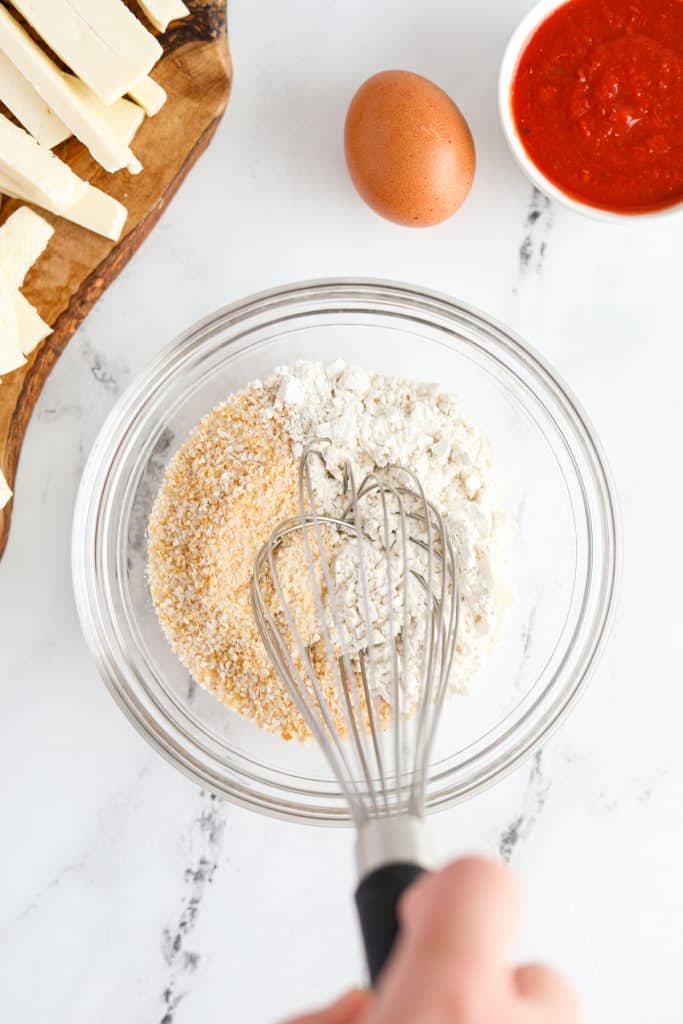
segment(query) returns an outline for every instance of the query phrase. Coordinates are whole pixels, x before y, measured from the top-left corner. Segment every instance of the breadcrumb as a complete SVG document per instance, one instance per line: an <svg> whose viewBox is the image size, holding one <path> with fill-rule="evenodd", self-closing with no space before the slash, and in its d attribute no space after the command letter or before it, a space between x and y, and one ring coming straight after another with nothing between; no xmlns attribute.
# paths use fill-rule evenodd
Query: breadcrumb
<svg viewBox="0 0 683 1024"><path fill-rule="evenodd" d="M195 680L241 714L286 739L307 737L308 730L274 671L256 629L248 596L254 559L275 523L297 512L297 463L274 406L274 394L256 383L213 410L196 427L168 467L149 521L148 571L151 593L162 628L175 652Z"/></svg>

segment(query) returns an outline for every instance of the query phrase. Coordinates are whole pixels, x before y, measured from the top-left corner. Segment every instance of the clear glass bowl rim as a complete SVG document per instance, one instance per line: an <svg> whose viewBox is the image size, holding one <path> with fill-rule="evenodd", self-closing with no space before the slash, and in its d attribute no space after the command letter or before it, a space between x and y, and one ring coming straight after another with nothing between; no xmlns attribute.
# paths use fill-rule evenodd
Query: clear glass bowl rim
<svg viewBox="0 0 683 1024"><path fill-rule="evenodd" d="M186 356L221 333L271 310L282 310L282 320L313 303L319 313L343 312L343 303L351 303L352 312L389 313L399 308L431 327L439 327L438 318L458 324L464 321L484 329L494 339L488 347L480 338L478 342L491 355L497 346L525 368L562 408L587 456L605 530L605 548L600 581L602 598L592 626L588 654L570 688L525 733L523 729L518 743L470 785L427 805L427 812L444 809L466 799L506 776L548 739L583 692L602 651L613 620L621 572L621 529L615 487L605 454L593 428L576 397L539 354L505 326L474 307L435 291L390 280L363 278L334 278L298 282L262 291L222 307L183 331L136 377L111 410L96 439L83 472L75 506L72 535L72 577L77 610L85 639L107 688L138 732L167 760L197 784L236 804L276 817L311 824L350 824L349 815L302 808L272 794L265 796L249 789L239 778L230 786L213 774L210 765L175 741L136 699L131 672L114 660L107 643L107 623L102 620L101 581L97 579L98 545L111 510L102 505L104 487L130 423L150 401L155 390L181 369Z"/></svg>

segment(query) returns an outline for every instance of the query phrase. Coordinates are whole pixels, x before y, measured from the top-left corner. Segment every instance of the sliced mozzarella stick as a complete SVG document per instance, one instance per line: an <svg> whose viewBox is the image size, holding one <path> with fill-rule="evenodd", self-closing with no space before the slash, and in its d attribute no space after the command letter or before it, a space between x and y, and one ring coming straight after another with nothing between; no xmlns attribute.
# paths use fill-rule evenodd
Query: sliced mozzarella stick
<svg viewBox="0 0 683 1024"><path fill-rule="evenodd" d="M0 95L2 101L29 132L44 146L52 148L68 138L73 134L44 101L34 87L0 50ZM65 78L82 97L120 137L126 145L130 145L145 116L144 110L132 101L122 98L109 105L103 103L89 87L74 75L64 74Z"/></svg>
<svg viewBox="0 0 683 1024"><path fill-rule="evenodd" d="M32 352L41 341L51 333L51 328L45 323L31 304L19 290L28 271L44 250L54 232L53 228L40 216L26 207L21 207L0 228L0 307L4 310L7 320L12 320L9 329L10 362L21 365L20 355L25 356ZM8 300L12 305L13 317L9 317L7 306ZM7 372L7 363L1 363ZM3 320L2 331L4 335L5 325Z"/></svg>
<svg viewBox="0 0 683 1024"><path fill-rule="evenodd" d="M162 86L157 83L154 79L146 77L129 89L129 94L132 99L142 107L148 116L153 116L158 113L166 101L167 95Z"/></svg>
<svg viewBox="0 0 683 1024"><path fill-rule="evenodd" d="M0 192L10 197L32 203L60 216L95 233L114 241L118 241L125 225L128 215L126 206L93 185L87 184L85 193L82 198L67 211L58 211L47 205L29 190L23 189L8 176L0 173Z"/></svg>
<svg viewBox="0 0 683 1024"><path fill-rule="evenodd" d="M67 0L70 7L75 10L86 25L114 52L125 62L134 66L136 70L141 69L138 78L142 77L153 67L163 54L163 48L156 38L125 4L120 0ZM51 6L55 4L55 0L42 0Z"/></svg>
<svg viewBox="0 0 683 1024"><path fill-rule="evenodd" d="M2 470L0 468L0 510L12 499L12 491L9 486Z"/></svg>
<svg viewBox="0 0 683 1024"><path fill-rule="evenodd" d="M152 34L129 12L119 0L89 0L79 3L68 0L12 0L14 5L53 51L105 102L110 103L124 95L132 85L149 72L161 55L162 49ZM83 16L83 9L89 12L87 18Z"/></svg>
<svg viewBox="0 0 683 1024"><path fill-rule="evenodd" d="M74 76L65 74L65 79L70 82L73 89L80 97L83 103L91 112L93 117L100 118L112 130L116 133L126 146L131 143L145 116L145 112L140 106L128 99L122 98L109 105L105 104L87 85Z"/></svg>
<svg viewBox="0 0 683 1024"><path fill-rule="evenodd" d="M16 290L12 296L19 337L19 346L24 356L28 356L53 330L44 322L36 310L20 291Z"/></svg>
<svg viewBox="0 0 683 1024"><path fill-rule="evenodd" d="M11 288L2 272L0 272L0 375L12 372L26 362L21 350L14 298L15 289Z"/></svg>
<svg viewBox="0 0 683 1024"><path fill-rule="evenodd" d="M74 223L88 230L114 241L118 241L123 231L128 215L126 207L116 199L94 186L89 186L84 197L62 216Z"/></svg>
<svg viewBox="0 0 683 1024"><path fill-rule="evenodd" d="M38 259L47 246L50 239L54 233L54 228L35 212L27 207L21 207L12 214L0 228L0 269L10 286L20 288L29 270Z"/></svg>
<svg viewBox="0 0 683 1024"><path fill-rule="evenodd" d="M138 0L140 6L151 23L158 31L165 32L170 22L185 17L190 13L188 8L182 0Z"/></svg>
<svg viewBox="0 0 683 1024"><path fill-rule="evenodd" d="M12 113L33 136L40 143L48 148L52 148L69 137L71 133L69 129L57 116L44 101L32 85L12 63L4 53L0 52L0 94L2 101Z"/></svg>
<svg viewBox="0 0 683 1024"><path fill-rule="evenodd" d="M88 149L93 157L106 170L113 172L126 167L132 173L138 173L142 168L129 147L90 105L84 101L79 91L4 8L0 5L0 48L18 69L33 85L42 98Z"/></svg>
<svg viewBox="0 0 683 1024"><path fill-rule="evenodd" d="M108 108L108 120L110 125L127 145L131 144L145 117L145 111L137 104L125 98L118 100Z"/></svg>
<svg viewBox="0 0 683 1024"><path fill-rule="evenodd" d="M37 192L59 212L72 206L86 192L86 184L62 161L48 149L37 142L25 131L0 114L0 169L20 184Z"/></svg>
<svg viewBox="0 0 683 1024"><path fill-rule="evenodd" d="M57 117L31 83L13 64L9 58L0 50L0 96L15 118L22 123L41 145L46 145L49 149L68 138L72 131ZM144 119L144 110L129 99L121 98L112 103L104 103L87 85L74 75L62 75L81 96L84 103L90 104L90 109L112 128L127 145L131 143Z"/></svg>

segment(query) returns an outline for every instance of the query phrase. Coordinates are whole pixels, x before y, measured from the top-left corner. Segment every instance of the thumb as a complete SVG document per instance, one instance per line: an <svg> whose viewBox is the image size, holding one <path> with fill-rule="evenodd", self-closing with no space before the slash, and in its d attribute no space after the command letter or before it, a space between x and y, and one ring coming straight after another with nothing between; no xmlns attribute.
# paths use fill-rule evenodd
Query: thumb
<svg viewBox="0 0 683 1024"><path fill-rule="evenodd" d="M372 1024L405 1024L418 1021L422 1024L436 1024L457 1019L487 1019L483 1003L490 1001L490 978L502 975L509 960L519 918L520 900L515 880L502 865L477 858L467 858L451 864L439 872L422 876L406 893L399 908L401 931L397 948L380 980Z"/></svg>
<svg viewBox="0 0 683 1024"><path fill-rule="evenodd" d="M295 1018L291 1018L286 1024L354 1024L360 1014L367 1006L370 998L369 993L355 988L344 995L327 1008Z"/></svg>

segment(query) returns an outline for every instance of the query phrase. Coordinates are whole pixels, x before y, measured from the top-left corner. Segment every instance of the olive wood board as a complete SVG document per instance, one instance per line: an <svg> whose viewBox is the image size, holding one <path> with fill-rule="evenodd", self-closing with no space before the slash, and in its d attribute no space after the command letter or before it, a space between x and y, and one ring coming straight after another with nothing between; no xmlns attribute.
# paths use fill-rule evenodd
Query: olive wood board
<svg viewBox="0 0 683 1024"><path fill-rule="evenodd" d="M157 115L145 118L131 146L145 169L135 176L124 170L110 175L94 162L80 142L70 138L54 150L80 176L119 199L128 208L128 218L121 239L115 243L35 207L56 229L44 254L31 269L21 290L54 331L29 357L26 364L0 380L0 466L10 486L14 488L18 460L31 413L49 373L65 347L98 298L139 248L212 138L228 102L232 76L228 44L226 0L189 0L190 16L171 24L165 34L158 34L165 51L151 76L165 88L169 98ZM0 558L5 548L11 521L13 500L0 510ZM0 210L0 224L23 202L5 199ZM144 21L144 16L137 4L129 4Z"/></svg>

